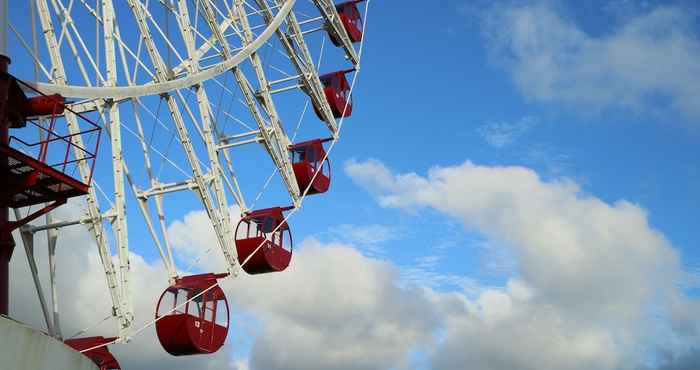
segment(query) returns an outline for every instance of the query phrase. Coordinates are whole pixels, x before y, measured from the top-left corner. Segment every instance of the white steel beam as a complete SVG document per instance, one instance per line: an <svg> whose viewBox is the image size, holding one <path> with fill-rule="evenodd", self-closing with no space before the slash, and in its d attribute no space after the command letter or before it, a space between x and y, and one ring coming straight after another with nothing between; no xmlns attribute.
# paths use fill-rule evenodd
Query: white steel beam
<svg viewBox="0 0 700 370"><path fill-rule="evenodd" d="M225 73L246 59L256 50L269 40L276 30L283 22L286 16L291 10L297 0L286 0L284 4L280 9L275 18L261 34L232 57L200 71L195 74L190 74L185 77L171 80L163 80L159 78L157 82L143 85L107 87L96 87L36 82L31 85L46 94L58 93L65 97L80 98L106 98L119 99L152 95L159 95L196 85Z"/></svg>
<svg viewBox="0 0 700 370"><path fill-rule="evenodd" d="M210 105L206 91L202 85L198 85L194 87L196 94L202 128L202 134L209 158L210 174L212 180L211 184L218 204L218 213L224 234L225 242L220 246L229 263L234 270L238 268L237 252L234 247L235 241L229 208L222 178L224 174L220 164L215 139L215 134L212 129ZM191 24L187 0L178 0L178 23L185 42L189 59L189 73L197 73L199 69L198 55L194 39L193 28Z"/></svg>
<svg viewBox="0 0 700 370"><path fill-rule="evenodd" d="M249 57L255 71L259 86L258 95L261 99L261 103L269 118L269 130L264 127L260 127L262 137L265 141L265 147L275 163L292 199L295 206L299 206L300 198L300 190L296 181L289 155L289 147L291 143L284 130L274 102L270 93L270 86L267 80L261 60L257 52L253 52ZM244 9L244 0L234 0L234 8L238 15L237 20L240 24L242 32L243 42L246 44L253 42L248 18Z"/></svg>
<svg viewBox="0 0 700 370"><path fill-rule="evenodd" d="M324 118L324 122L330 131L333 137L337 137L338 130L336 121L329 104L325 96L324 89L317 72L316 67L303 36L297 19L293 11L287 15L288 34L286 34L280 29L277 30L277 34L297 72L301 76L300 80L303 88L309 95L314 106L319 108ZM256 0L259 5L262 9L266 22L271 22L273 17L266 0ZM286 88L282 88L271 92L272 93L280 92L292 89L296 86Z"/></svg>
<svg viewBox="0 0 700 370"><path fill-rule="evenodd" d="M330 27L330 31L335 34L337 38L341 43L348 57L355 66L359 65L360 60L358 54L355 50L352 42L343 25L339 15L335 7L333 0L315 0L313 1Z"/></svg>
<svg viewBox="0 0 700 370"><path fill-rule="evenodd" d="M255 94L248 80L239 68L233 68L233 74L245 98L246 103L258 126L258 131L263 141L265 148L276 166L282 175L283 180L294 203L297 204L299 197L299 191L289 159L288 149L289 141L283 131L280 121L275 121L268 111L269 123L265 120L257 103ZM222 52L226 58L231 56L229 48L222 33L215 27L214 16L207 0L200 0L203 16L210 26L212 32L222 46ZM243 7L237 3L229 16L236 22L245 19L246 23L241 25L244 30L248 19L244 16L245 12L238 9ZM231 163L224 146L223 150L229 164ZM241 33L244 42L250 38ZM242 205L240 210L244 211L246 206ZM281 131L281 134L274 134Z"/></svg>
<svg viewBox="0 0 700 370"><path fill-rule="evenodd" d="M187 128L178 105L173 96L165 93L163 97L167 103L168 109L173 119L179 139L182 145L189 163L192 169L193 177L197 184L198 194L211 221L220 246L224 252L230 266L238 266L235 257L228 254L225 225L222 225L221 217L209 193L205 178ZM143 4L138 0L127 0L135 18L139 31L143 38L148 53L152 63L155 67L157 84L167 83L169 73L153 39L143 11ZM232 273L237 273L237 269L232 268Z"/></svg>
<svg viewBox="0 0 700 370"><path fill-rule="evenodd" d="M113 314L118 318L120 326L120 337L130 325L130 320L122 311L122 299L118 281L114 268L107 238L103 226L97 198L94 187L91 187L86 197L88 215L92 222L91 231L98 247L99 255L105 271L109 291L113 305ZM52 71L53 79L50 83L55 86L65 86L67 81L64 67L48 7L47 0L36 0L42 30L52 64ZM74 135L73 140L77 146L84 147L82 138L79 134L80 130L75 114L67 110L65 117L69 130ZM79 161L79 170L83 182L87 183L91 173L90 169L86 161ZM82 159L84 154L75 148L74 153L77 159Z"/></svg>
<svg viewBox="0 0 700 370"><path fill-rule="evenodd" d="M122 302L122 311L133 321L132 297L129 284L129 272L130 268L129 261L128 234L126 215L126 211L123 167L124 163L122 151L121 124L119 106L108 100L107 106L109 114L109 133L111 145L114 189L114 208L116 217L112 224L120 267L119 271ZM115 86L117 82L117 73L116 56L114 43L115 25L116 16L112 0L102 0L105 64L107 79L104 86Z"/></svg>

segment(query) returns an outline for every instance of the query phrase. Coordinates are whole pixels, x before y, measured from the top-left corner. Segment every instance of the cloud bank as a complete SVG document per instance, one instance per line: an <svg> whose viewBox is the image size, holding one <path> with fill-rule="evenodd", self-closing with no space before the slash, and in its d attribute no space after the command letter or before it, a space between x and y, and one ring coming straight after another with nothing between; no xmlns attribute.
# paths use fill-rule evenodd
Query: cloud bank
<svg viewBox="0 0 700 370"><path fill-rule="evenodd" d="M503 291L486 291L474 302L469 302L470 314L445 317L448 321L446 338L433 357L435 369L458 369L467 361L482 369L638 369L655 352L668 350L684 352L693 340L679 329L692 330L697 320L681 313L692 307L690 302L676 286L683 275L675 248L649 224L645 210L625 200L610 204L585 193L571 180L545 182L532 170L521 167L488 167L466 162L460 166L434 167L425 177L414 173L394 174L379 161L370 160L365 162L348 162L345 170L356 182L374 194L381 205L416 212L424 208L431 208L460 220L468 230L477 232L505 247L517 262L518 275L512 277ZM671 349L666 348L668 337L652 339L661 332L686 344ZM651 313L663 311L662 319Z"/></svg>
<svg viewBox="0 0 700 370"><path fill-rule="evenodd" d="M483 31L488 49L496 61L506 69L521 92L527 98L539 102L572 106L587 110L626 109L641 113L654 112L650 107L663 107L695 122L700 118L700 58L700 39L693 27L694 16L680 8L671 6L659 7L626 20L612 31L603 35L591 35L547 5L543 4L516 6L499 2L486 12L483 18Z"/></svg>

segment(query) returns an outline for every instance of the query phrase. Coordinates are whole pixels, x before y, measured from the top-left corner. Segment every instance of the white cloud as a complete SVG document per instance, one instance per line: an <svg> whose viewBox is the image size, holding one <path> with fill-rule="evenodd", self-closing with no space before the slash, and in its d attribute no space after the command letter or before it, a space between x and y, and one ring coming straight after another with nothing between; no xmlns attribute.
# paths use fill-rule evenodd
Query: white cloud
<svg viewBox="0 0 700 370"><path fill-rule="evenodd" d="M637 354L641 351L656 350L654 342L647 340L659 320L649 317L651 306L662 306L670 309L675 297L681 295L675 284L682 274L677 253L664 236L649 225L645 211L638 206L625 201L609 204L581 192L577 185L568 180L544 182L533 171L520 167L485 167L467 162L459 166L433 168L426 177L413 173L395 175L379 184L369 180L377 170L384 178L389 170L378 161L352 162L347 169L349 175L376 195L381 205L414 211L428 207L460 219L468 229L477 231L506 248L516 261L522 282L532 294L528 300L512 300L508 294L483 293L478 303L484 318L476 323L459 315L454 325L448 325L448 338L435 359L437 368L449 368L448 363L460 364L469 359L483 369L533 368L546 369L616 369L639 364ZM688 308L687 302L678 306ZM672 325L666 317L665 325Z"/></svg>
<svg viewBox="0 0 700 370"><path fill-rule="evenodd" d="M297 248L291 265L284 273L252 276L242 274L239 278L222 282L232 305L232 332L226 347L214 355L179 357L171 357L160 347L153 328L148 329L127 344L109 346L125 369L188 369L193 368L218 369L228 368L247 369L365 369L392 368L407 363L411 351L417 346L427 346L441 318L433 308L430 291L421 288L401 286L398 270L388 263L366 257L344 244L323 245L311 238ZM99 322L111 309L103 273L94 244L84 227L64 228L59 238L58 273L63 332L68 335ZM131 261L136 320L135 329L152 320L157 299L167 284L167 274L161 263L151 263L132 252ZM185 261L190 261L215 243L210 226L203 211L196 211L171 224L169 228L171 239ZM39 328L43 326L25 259L18 252L12 263L12 316ZM242 332L252 337L252 351L232 360L232 346L239 345L234 333ZM203 270L212 270L221 265L220 253L215 250L197 266ZM90 330L86 335L115 335L116 325L112 320ZM46 254L37 253L40 269L46 272ZM258 324L250 326L248 320L258 320ZM38 235L37 246L44 244Z"/></svg>
<svg viewBox="0 0 700 370"><path fill-rule="evenodd" d="M602 36L589 35L572 22L562 17L546 4L515 6L498 4L485 14L484 29L488 46L498 62L504 65L525 97L547 103L564 103L590 109L625 108L644 113L656 111L659 106L670 109L692 119L700 118L700 66L697 62L700 58L700 41L692 26L693 19L689 12L677 7L659 7L627 20L612 32Z"/></svg>
<svg viewBox="0 0 700 370"><path fill-rule="evenodd" d="M383 243L397 238L397 230L394 228L389 226L377 224L361 225L343 224L330 228L329 232L335 237L350 244L368 245L366 244L374 245Z"/></svg>
<svg viewBox="0 0 700 370"><path fill-rule="evenodd" d="M513 143L535 125L537 121L534 117L525 117L513 123L505 122L491 122L477 128L477 133L490 145L496 148L502 148Z"/></svg>
<svg viewBox="0 0 700 370"><path fill-rule="evenodd" d="M340 224L342 225L333 226L329 228L328 232L318 235L325 238L328 237L329 241L354 245L359 248L367 255L371 257L385 256L386 252L385 244L390 241L400 239L400 236L403 232L397 227L378 224L357 225L349 224Z"/></svg>
<svg viewBox="0 0 700 370"><path fill-rule="evenodd" d="M178 260L184 262L184 269L190 268L194 271L202 266L206 266L213 271L223 272L227 270L227 265L224 259L221 258L221 254L218 242L211 223L205 211L190 211L184 216L182 220L174 220L168 227L167 231L169 238ZM240 210L238 206L231 206L229 211L234 232L239 220Z"/></svg>
<svg viewBox="0 0 700 370"><path fill-rule="evenodd" d="M616 369L620 363L615 340L607 328L588 325L583 326L553 306L537 303L530 300L530 292L522 283L511 281L506 291L488 290L472 302L468 313L449 316L447 336L433 358L433 369L462 369L465 362L475 369L490 370L521 369L555 369L559 370Z"/></svg>
<svg viewBox="0 0 700 370"><path fill-rule="evenodd" d="M236 301L244 308L258 317L263 324L263 331L254 344L250 359L251 369L378 369L393 368L405 362L414 346L428 342L439 321L425 290L413 287L400 287L398 271L389 264L363 256L354 249L342 244L323 245L313 239L308 239L294 256L292 265L284 273L261 276L244 277L232 282Z"/></svg>
<svg viewBox="0 0 700 370"><path fill-rule="evenodd" d="M384 205L417 210L428 206L458 218L468 227L478 230L508 249L519 267L521 278L511 278L504 287L484 287L466 278L462 291L441 292L403 282L406 271L387 262L364 256L347 243L324 244L312 238L299 243L290 267L284 273L241 277L223 282L232 306L232 331L250 337L251 352L232 359L230 350L240 345L233 335L224 350L213 356L171 357L161 349L151 329L127 345L111 346L126 369L236 368L241 369L410 369L412 355L417 351L428 358L433 369L462 369L466 362L485 370L520 369L627 369L639 364L638 353L651 345L644 323L650 321L643 308L652 300L669 301L673 330L691 341L696 340L693 301L681 295L672 285L679 268L677 258L668 242L648 225L643 210L624 201L612 205L582 194L572 182L543 182L532 171L515 167L481 167L468 163L461 166L433 169L427 177L411 174L396 175L379 162L350 162L347 171L370 188ZM98 321L110 310L104 280L94 247L84 228L65 229L61 236L59 271L65 332L72 332ZM151 263L132 253L137 322L151 320L155 301L166 283L166 274L160 263ZM201 210L169 225L175 246L187 248L182 255L190 259L212 246L211 229ZM30 279L13 279L13 313L25 321L40 324ZM440 257L429 254L417 260L415 267L428 274L434 271ZM28 276L24 259L18 254L13 262L13 276ZM202 270L215 269L221 258L203 259ZM113 334L105 324L90 334ZM681 334L679 327L691 328Z"/></svg>

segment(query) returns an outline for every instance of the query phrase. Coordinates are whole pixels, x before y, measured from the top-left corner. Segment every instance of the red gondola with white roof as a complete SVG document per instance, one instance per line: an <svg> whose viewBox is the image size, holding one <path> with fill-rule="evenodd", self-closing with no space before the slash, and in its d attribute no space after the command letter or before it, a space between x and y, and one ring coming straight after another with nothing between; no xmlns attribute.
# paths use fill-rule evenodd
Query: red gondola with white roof
<svg viewBox="0 0 700 370"><path fill-rule="evenodd" d="M330 161L326 158L326 154L323 143L332 139L317 139L303 142L292 145L289 149L292 154L292 164L296 180L301 192L309 188L308 194L314 194L325 193L329 188L331 180L331 174Z"/></svg>
<svg viewBox="0 0 700 370"><path fill-rule="evenodd" d="M350 84L346 78L346 74L354 71L354 69L350 69L348 70L342 70L326 74L319 77L324 89L324 93L327 101L335 118L347 117L351 115L353 106L350 91ZM314 106L315 111L318 117L322 120L325 120L318 107Z"/></svg>
<svg viewBox="0 0 700 370"><path fill-rule="evenodd" d="M284 219L283 212L292 209L293 207L275 207L253 211L245 215L239 222L236 229L236 246L238 254L238 260L242 265L243 270L250 274L257 274L282 271L286 269L291 261L293 244L289 226Z"/></svg>
<svg viewBox="0 0 700 370"><path fill-rule="evenodd" d="M217 284L217 279L227 277L228 273L218 274L209 273L177 278L174 284L167 288L160 297L156 312L156 329L159 340L164 349L172 355L177 356L213 353L220 349L223 345L227 336L229 325L229 307L224 292Z"/></svg>

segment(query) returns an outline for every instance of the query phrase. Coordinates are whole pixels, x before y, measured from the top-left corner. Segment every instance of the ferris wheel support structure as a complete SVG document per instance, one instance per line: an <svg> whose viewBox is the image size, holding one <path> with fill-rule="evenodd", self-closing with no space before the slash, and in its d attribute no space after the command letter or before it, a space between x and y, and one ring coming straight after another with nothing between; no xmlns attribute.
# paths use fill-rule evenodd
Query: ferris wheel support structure
<svg viewBox="0 0 700 370"><path fill-rule="evenodd" d="M120 322L120 334L129 327L132 319L129 314L128 308L125 302L128 298L123 297L124 291L120 288L119 280L113 264L108 241L103 225L103 217L100 210L94 187L90 187L89 192L86 196L88 214L91 221L91 230L98 247L100 258L104 268L113 305L113 314ZM65 70L62 59L59 53L58 42L49 12L47 0L36 0L40 22L52 65L53 73L53 81L56 86L66 85ZM65 116L69 131L74 134L77 145L83 145L76 117L72 112L66 112ZM119 247L124 250L119 252L120 262L122 269L122 279L128 279L128 260L122 260L123 256L128 257L128 246L122 243ZM83 181L87 183L91 172L86 161L79 161L79 171ZM77 158L82 158L83 154L76 149L74 153ZM125 225L117 225L117 227L125 231ZM113 13L107 14L108 18L113 18ZM113 221L119 220L119 216L115 215ZM123 216L120 221L125 223ZM110 4L111 0L104 0ZM115 194L119 191L117 187ZM108 7L107 12L112 8Z"/></svg>
<svg viewBox="0 0 700 370"><path fill-rule="evenodd" d="M68 177L82 179L86 186L82 215L21 226L20 230L49 334L61 339L55 279L55 250L59 228L82 224L92 233L103 268L112 305L111 317L118 323L118 337L99 346L127 341L158 320L135 330L128 244L142 243L140 231L149 235L163 260L171 287L185 279L177 269L185 261L180 254L176 266L166 214L173 204L164 205L164 199L177 192L190 192L206 213L216 239L186 270L185 274L213 249L220 249L230 276L235 276L264 243L290 242L286 263L271 262L268 270L283 271L291 258L291 233L282 212L300 208L306 194L326 193L330 184L330 165L322 143L338 140L342 117L350 116L352 89L343 74L359 69L359 54L352 45L362 40L353 26L362 26L355 0L337 4L330 0L314 0L293 10L296 0L127 0L122 7L113 0L32 0L32 44L23 38L29 25L7 24L7 0L0 0L0 54L7 29L12 31L35 65L35 78L25 87L26 94L58 94L78 101L66 103L66 112L59 115L62 125L80 147L91 138L81 136L80 125L87 116L106 133L109 144L103 152L112 164L105 163L90 187L93 170L75 146L71 151L78 160ZM250 190L246 177L239 177L233 167L237 147L249 144L261 145L275 168L256 197L247 204L242 189ZM241 216L254 224L272 218L279 224L249 251L239 249L242 240L232 222L230 196L241 210ZM51 305L43 292L33 254L34 233L47 231ZM318 76L328 36L355 67ZM277 173L293 205L287 208L289 200L273 208L255 207ZM296 140L310 103L322 124L313 128L320 138ZM301 111L279 100L281 95L294 90L307 101ZM144 221L128 224L127 206L138 210ZM292 136L288 116L299 112L299 119ZM14 243L9 233L2 233L9 236L10 249L0 243L0 252L11 254ZM6 212L0 214L0 226L10 222ZM325 139L317 128L328 129L331 138ZM39 52L36 33L40 33L44 49ZM240 117L234 106L238 101L244 108ZM122 37L119 28L132 27ZM310 46L319 47L318 54L310 52ZM129 241L129 231L140 236ZM35 117L40 127L46 118ZM0 156L0 169L8 162ZM352 15L344 10L349 6L355 10ZM4 290L0 285L0 309ZM247 165L236 170L252 171ZM22 215L15 206L16 220Z"/></svg>
<svg viewBox="0 0 700 370"><path fill-rule="evenodd" d="M174 79L141 85L108 87L86 86L37 82L30 85L45 94L59 94L63 96L76 98L99 99L111 98L117 100L128 98L158 95L189 87L223 74L245 61L252 53L265 44L283 22L294 6L297 0L285 0L284 4L279 9L272 23L250 43L240 50L229 59L207 68L196 74ZM173 69L175 71L181 70L184 66L180 66ZM124 40L119 40L121 44Z"/></svg>
<svg viewBox="0 0 700 370"><path fill-rule="evenodd" d="M206 208L211 217L218 217L220 228L217 234L220 248L228 263L230 272L236 274L238 269L235 250L230 249L234 242L233 232L231 228L231 219L223 182L223 171L219 159L213 131L209 98L203 86L199 84L194 87L196 94L202 128L203 136L210 165L210 175L215 196L217 203L215 208ZM178 0L179 22L180 30L184 38L189 59L189 72L193 74L199 72L199 62L193 34L191 27L187 0ZM218 30L218 26L207 23L211 25L212 31ZM202 1L200 5L204 4L208 5L207 1Z"/></svg>

